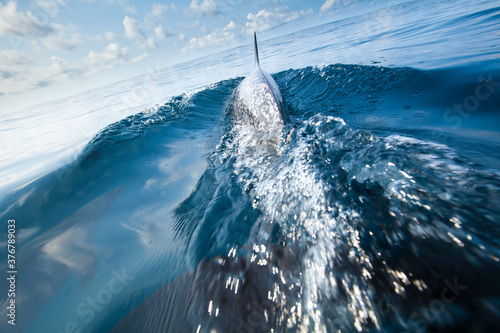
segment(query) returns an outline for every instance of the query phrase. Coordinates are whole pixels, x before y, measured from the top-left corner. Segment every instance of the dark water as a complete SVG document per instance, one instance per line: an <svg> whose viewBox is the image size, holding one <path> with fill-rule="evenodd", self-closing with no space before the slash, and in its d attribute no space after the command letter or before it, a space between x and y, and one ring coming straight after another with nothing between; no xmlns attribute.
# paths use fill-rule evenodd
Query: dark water
<svg viewBox="0 0 500 333"><path fill-rule="evenodd" d="M230 97L242 78L210 81L222 70L241 69L246 48L238 48L224 53L218 61L206 59L155 73L160 88L186 84L191 91L124 118L119 105L120 90L135 91L141 80L137 78L75 97L58 103L58 123L66 129L50 137L33 131L54 103L40 108L36 117L9 120L25 131L26 148L10 147L0 161L1 184L14 184L1 190L0 219L16 221L16 327L7 324L7 227L0 229L0 251L4 279L0 279L0 332L496 332L500 318L500 132L500 72L498 34L500 9L495 2L438 1L431 8L428 1L413 1L372 13L302 31L261 43L261 65L272 73L282 92L291 120L280 133L258 133L232 123ZM47 162L67 142L74 143L71 122L98 121L99 117L121 119L105 127L79 150L75 160L58 167ZM308 66L321 61L330 65ZM24 137L11 135L18 143ZM0 126L0 133L12 133Z"/></svg>

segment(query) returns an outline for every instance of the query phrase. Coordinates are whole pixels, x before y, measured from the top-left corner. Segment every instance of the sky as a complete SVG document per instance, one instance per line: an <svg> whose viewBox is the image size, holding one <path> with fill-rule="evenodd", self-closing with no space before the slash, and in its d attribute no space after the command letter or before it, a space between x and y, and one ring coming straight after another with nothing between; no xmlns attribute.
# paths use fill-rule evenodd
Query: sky
<svg viewBox="0 0 500 333"><path fill-rule="evenodd" d="M356 5L373 5L373 1L351 0L280 0L186 0L157 1L107 0L0 0L0 115L41 102L54 99L144 73L148 69L157 69L244 44L248 44L254 31L258 32L260 38L267 38L334 20L347 10L356 11Z"/></svg>

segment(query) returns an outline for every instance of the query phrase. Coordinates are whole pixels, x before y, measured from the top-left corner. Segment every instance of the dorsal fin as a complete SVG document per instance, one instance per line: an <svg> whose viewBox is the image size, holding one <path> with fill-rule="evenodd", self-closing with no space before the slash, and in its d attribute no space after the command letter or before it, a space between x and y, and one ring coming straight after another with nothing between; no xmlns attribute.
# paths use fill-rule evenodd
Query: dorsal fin
<svg viewBox="0 0 500 333"><path fill-rule="evenodd" d="M255 60L255 66L260 66L259 61L258 49L257 42L256 32L254 30L254 44Z"/></svg>

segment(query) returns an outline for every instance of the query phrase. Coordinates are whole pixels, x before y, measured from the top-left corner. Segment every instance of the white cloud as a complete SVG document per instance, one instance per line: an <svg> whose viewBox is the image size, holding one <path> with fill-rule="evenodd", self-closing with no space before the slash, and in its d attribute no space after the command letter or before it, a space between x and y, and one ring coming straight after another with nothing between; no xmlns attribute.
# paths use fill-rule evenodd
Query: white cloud
<svg viewBox="0 0 500 333"><path fill-rule="evenodd" d="M35 57L25 54L19 52L14 50L2 50L0 53L0 95L3 95L12 91L16 89L16 81L19 82L20 71L26 68L35 61Z"/></svg>
<svg viewBox="0 0 500 333"><path fill-rule="evenodd" d="M189 30L196 29L201 27L201 25L200 21L197 20L193 22L189 22L185 23L183 22L179 22L178 21L177 26L183 30Z"/></svg>
<svg viewBox="0 0 500 333"><path fill-rule="evenodd" d="M150 37L145 40L146 41L140 42L136 42L137 49L144 51L147 51L152 50L158 47L158 46L154 37Z"/></svg>
<svg viewBox="0 0 500 333"><path fill-rule="evenodd" d="M154 32L157 38L161 40L164 40L169 37L173 35L168 31L164 29L162 25L158 25L154 30Z"/></svg>
<svg viewBox="0 0 500 333"><path fill-rule="evenodd" d="M326 0L326 2L320 7L321 12L325 12L330 10L334 8L335 7L339 8L342 7L347 7L353 4L353 1L351 0Z"/></svg>
<svg viewBox="0 0 500 333"><path fill-rule="evenodd" d="M155 26L156 25L163 20L164 20L165 16L169 9L169 5L163 4L153 3L150 10L145 16L144 23L149 27Z"/></svg>
<svg viewBox="0 0 500 333"><path fill-rule="evenodd" d="M17 3L14 1L10 1L5 5L0 4L0 36L5 35L15 35L27 37L31 36L38 37L46 36L53 32L52 26L48 24L40 22L29 10L25 13L17 11Z"/></svg>
<svg viewBox="0 0 500 333"><path fill-rule="evenodd" d="M35 57L31 56L32 55L27 55L14 50L3 50L5 51L0 51L0 68L6 67L7 68L20 65L25 65L31 63L35 61Z"/></svg>
<svg viewBox="0 0 500 333"><path fill-rule="evenodd" d="M60 57L53 56L45 60L23 54L13 50L4 51L0 51L0 76L2 79L0 82L0 94L11 93L18 93L35 88L48 86L56 82L61 82L84 76L88 76L103 70L138 62L148 57L147 53L140 54L134 57L130 55L127 47L121 47L116 43L109 43L103 51L90 51L87 56L78 60L69 61Z"/></svg>
<svg viewBox="0 0 500 333"><path fill-rule="evenodd" d="M106 2L113 4L117 4L123 6L125 6L126 5L128 0L106 0ZM90 0L85 0L83 1L89 2L89 1ZM90 1L91 2L93 2L93 0Z"/></svg>
<svg viewBox="0 0 500 333"><path fill-rule="evenodd" d="M101 34L90 38L90 40L92 40L102 42L110 42L115 41L122 38L123 37L118 34L114 33L114 32L107 31L103 34Z"/></svg>
<svg viewBox="0 0 500 333"><path fill-rule="evenodd" d="M140 47L147 50L153 49L159 46L156 43L154 38L152 37L151 37L146 40L146 42Z"/></svg>
<svg viewBox="0 0 500 333"><path fill-rule="evenodd" d="M54 23L50 24L39 20L31 11L23 12L18 11L16 1L10 1L4 6L0 4L0 36L5 35L11 40L11 44L30 43L38 49L43 49L59 51L62 50L72 50L84 42L83 37L78 33L74 27ZM59 6L65 5L65 2L61 0L40 0L35 2L35 6L37 6L39 11L37 15L43 18L42 14L47 15L55 15L58 11Z"/></svg>
<svg viewBox="0 0 500 333"><path fill-rule="evenodd" d="M86 71L86 75L92 74L101 70L106 69L112 68L118 66L132 63L140 61L148 57L146 53L130 59L129 53L127 47L121 47L116 43L109 43L106 48L103 52L90 51L85 59Z"/></svg>
<svg viewBox="0 0 500 333"><path fill-rule="evenodd" d="M186 38L184 34L182 33L178 36L178 40L180 41L184 41Z"/></svg>
<svg viewBox="0 0 500 333"><path fill-rule="evenodd" d="M34 3L35 6L44 11L49 15L52 17L56 16L59 12L60 11L60 7L67 5L66 4L64 0L36 0Z"/></svg>
<svg viewBox="0 0 500 333"><path fill-rule="evenodd" d="M321 7L321 11L323 12L328 10L331 9L336 2L336 0L327 0Z"/></svg>
<svg viewBox="0 0 500 333"><path fill-rule="evenodd" d="M40 65L34 66L36 59L34 57L28 56L12 51L5 51L0 56L3 65L8 65L2 61L8 61L9 58L16 57L16 61L11 61L9 65L11 69L6 74L0 65L0 73L4 79L2 83L6 85L0 89L5 93L16 93L37 87L44 87L56 82L64 81L70 78L82 75L82 69L72 62L69 62L59 57L52 57Z"/></svg>
<svg viewBox="0 0 500 333"><path fill-rule="evenodd" d="M45 37L33 40L32 44L39 48L56 51L65 50L73 50L78 46L83 44L84 40L82 35L74 31L71 27L67 27L59 24L53 24L54 33Z"/></svg>
<svg viewBox="0 0 500 333"><path fill-rule="evenodd" d="M69 36L59 35L50 36L34 43L37 45L39 45L48 50L57 51L65 50L66 51L72 50L84 43L83 37L77 33Z"/></svg>
<svg viewBox="0 0 500 333"><path fill-rule="evenodd" d="M42 81L44 85L48 85L53 82L57 82L66 81L71 78L79 76L83 73L83 69L62 58L53 56L51 58L52 65L47 69L47 71L43 77L39 80L38 84L39 86Z"/></svg>
<svg viewBox="0 0 500 333"><path fill-rule="evenodd" d="M312 9L305 11L291 11L287 6L277 5L277 6L268 10L261 10L256 14L248 13L246 25L248 32L258 31L257 32L265 31L280 24L292 21L308 15L313 14Z"/></svg>
<svg viewBox="0 0 500 333"><path fill-rule="evenodd" d="M202 0L200 4L200 0L192 0L191 4L190 5L190 9L196 13L200 14L204 16L211 16L215 15L219 13L219 11L216 4L214 0Z"/></svg>
<svg viewBox="0 0 500 333"><path fill-rule="evenodd" d="M105 65L118 59L124 58L128 56L128 51L127 47L120 48L117 43L110 43L103 52L90 51L85 61L90 65L101 64Z"/></svg>
<svg viewBox="0 0 500 333"><path fill-rule="evenodd" d="M126 15L122 22L125 29L125 36L131 39L135 39L140 40L146 39L146 36L139 26L139 22L127 16Z"/></svg>
<svg viewBox="0 0 500 333"><path fill-rule="evenodd" d="M133 14L137 14L137 10L135 6L133 5L128 4L125 9L125 12L128 13Z"/></svg>
<svg viewBox="0 0 500 333"><path fill-rule="evenodd" d="M166 14L168 10L168 5L164 4L153 3L151 7L150 14L156 16L162 16Z"/></svg>
<svg viewBox="0 0 500 333"><path fill-rule="evenodd" d="M218 29L204 36L197 38L192 38L186 46L181 50L184 52L190 49L209 47L217 46L225 44L230 41L234 41L237 37L240 30L236 24L232 20L229 24L222 29Z"/></svg>

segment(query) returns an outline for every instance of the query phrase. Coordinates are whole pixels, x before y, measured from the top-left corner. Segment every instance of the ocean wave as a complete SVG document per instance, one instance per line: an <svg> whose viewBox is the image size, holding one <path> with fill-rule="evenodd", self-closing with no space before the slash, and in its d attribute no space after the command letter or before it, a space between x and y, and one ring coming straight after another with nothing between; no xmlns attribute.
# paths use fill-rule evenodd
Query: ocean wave
<svg viewBox="0 0 500 333"><path fill-rule="evenodd" d="M442 118L441 106L450 102L450 94L441 94L434 72L403 68L335 64L283 71L274 75L290 111L291 121L279 130L256 132L232 122L230 96L242 78L222 81L125 118L103 129L87 144L75 161L13 192L0 201L1 218L14 217L22 223L23 242L18 249L24 273L18 284L33 287L20 289L19 306L25 310L21 329L32 331L63 329L69 321L86 331L246 331L392 331L453 330L462 327L488 329L494 327L499 311L494 277L498 275L498 234L500 176L494 167L477 162L461 148L462 137L453 132L437 134L435 127L423 130L426 119ZM127 285L89 319L87 299L98 299L119 276ZM475 150L475 155L486 156L494 143ZM462 92L473 89L477 82L464 83ZM450 294L450 284L456 287L457 294Z"/></svg>

